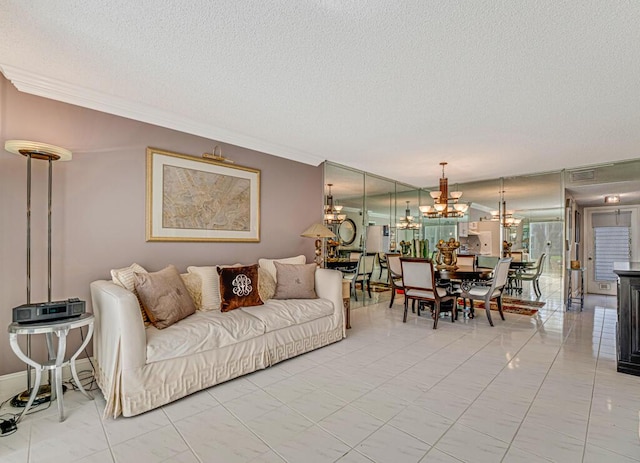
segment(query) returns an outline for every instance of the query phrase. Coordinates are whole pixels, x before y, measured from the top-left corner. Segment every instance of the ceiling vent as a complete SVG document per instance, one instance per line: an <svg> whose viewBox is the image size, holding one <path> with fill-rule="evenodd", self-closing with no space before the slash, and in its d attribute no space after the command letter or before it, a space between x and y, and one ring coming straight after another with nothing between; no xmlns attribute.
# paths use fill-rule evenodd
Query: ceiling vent
<svg viewBox="0 0 640 463"><path fill-rule="evenodd" d="M588 181L595 180L595 170L591 169L590 170L572 171L571 174L571 181L574 182Z"/></svg>

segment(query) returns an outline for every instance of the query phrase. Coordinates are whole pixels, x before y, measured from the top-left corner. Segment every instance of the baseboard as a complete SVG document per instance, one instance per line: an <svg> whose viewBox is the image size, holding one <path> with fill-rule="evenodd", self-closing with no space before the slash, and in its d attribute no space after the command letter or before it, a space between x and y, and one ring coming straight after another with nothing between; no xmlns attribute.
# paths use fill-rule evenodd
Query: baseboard
<svg viewBox="0 0 640 463"><path fill-rule="evenodd" d="M0 376L0 403L27 389L27 377L26 366L24 371L4 375ZM89 370L92 368L89 359L84 358L76 361L76 370L79 372L83 370ZM68 365L63 368L63 381L69 381L72 376L70 367ZM44 377L42 382L45 383L48 381L48 377L47 372L43 372ZM32 369L32 384L34 384L35 373Z"/></svg>

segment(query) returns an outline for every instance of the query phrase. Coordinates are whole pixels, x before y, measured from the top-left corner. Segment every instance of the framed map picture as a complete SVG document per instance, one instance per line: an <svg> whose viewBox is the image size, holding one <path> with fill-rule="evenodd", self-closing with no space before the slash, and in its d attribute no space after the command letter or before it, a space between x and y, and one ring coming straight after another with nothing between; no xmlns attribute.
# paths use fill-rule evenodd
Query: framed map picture
<svg viewBox="0 0 640 463"><path fill-rule="evenodd" d="M174 153L153 148L147 148L147 220L146 241L211 241L260 242L260 171L231 164Z"/></svg>

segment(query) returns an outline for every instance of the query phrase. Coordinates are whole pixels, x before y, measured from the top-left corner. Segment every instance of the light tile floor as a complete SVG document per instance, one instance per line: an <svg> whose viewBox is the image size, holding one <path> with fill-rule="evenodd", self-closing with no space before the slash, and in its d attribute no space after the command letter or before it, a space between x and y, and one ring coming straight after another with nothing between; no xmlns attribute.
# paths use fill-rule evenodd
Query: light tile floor
<svg viewBox="0 0 640 463"><path fill-rule="evenodd" d="M410 315L407 324L402 324L402 297L389 310L387 301L354 309L348 339L266 369L201 392L135 418L101 419L104 400L88 401L76 391L65 394L68 418L58 424L55 407L24 419L15 434L0 439L0 462L225 462L333 462L350 463L383 462L640 462L640 378L615 372L615 297L589 297L584 312L563 311L559 281L547 277L541 284L547 305L534 317L507 314L503 323L494 311L495 328L490 327L482 311L474 320L451 322L445 317L434 332L430 318Z"/></svg>

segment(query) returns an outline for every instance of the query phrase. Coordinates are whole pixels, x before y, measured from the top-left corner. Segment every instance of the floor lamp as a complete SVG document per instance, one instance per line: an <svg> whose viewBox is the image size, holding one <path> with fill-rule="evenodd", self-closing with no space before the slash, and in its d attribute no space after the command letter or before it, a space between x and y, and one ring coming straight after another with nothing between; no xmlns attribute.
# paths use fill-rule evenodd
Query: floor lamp
<svg viewBox="0 0 640 463"><path fill-rule="evenodd" d="M52 224L51 220L52 214L52 175L53 161L68 161L72 159L72 153L65 149L47 144L22 140L7 140L5 144L5 150L11 153L27 157L27 238L26 261L26 303L31 304L31 195L32 173L32 160L48 160L48 237L47 256L48 296L47 302L51 302L51 246ZM31 366L27 365L27 390L14 397L11 402L12 406L23 407L27 404L32 387L31 382ZM49 384L41 387L33 405L51 400L51 388ZM31 335L27 335L27 356L31 357Z"/></svg>
<svg viewBox="0 0 640 463"><path fill-rule="evenodd" d="M335 238L335 234L325 226L319 223L314 224L304 231L301 235L303 237L315 238L315 261L318 267L322 267L321 266L323 260L322 255L322 240L325 238Z"/></svg>

